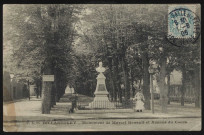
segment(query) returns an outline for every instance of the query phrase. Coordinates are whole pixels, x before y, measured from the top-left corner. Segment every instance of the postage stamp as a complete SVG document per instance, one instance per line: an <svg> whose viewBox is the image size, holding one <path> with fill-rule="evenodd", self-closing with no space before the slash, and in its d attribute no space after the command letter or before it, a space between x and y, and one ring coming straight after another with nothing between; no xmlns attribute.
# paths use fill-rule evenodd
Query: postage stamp
<svg viewBox="0 0 204 135"><path fill-rule="evenodd" d="M170 42L179 46L183 44L191 42L192 43L193 43L197 40L200 35L200 20L198 16L196 14L196 9L197 7L193 5L192 6L188 5L169 5L168 8L168 38Z"/></svg>

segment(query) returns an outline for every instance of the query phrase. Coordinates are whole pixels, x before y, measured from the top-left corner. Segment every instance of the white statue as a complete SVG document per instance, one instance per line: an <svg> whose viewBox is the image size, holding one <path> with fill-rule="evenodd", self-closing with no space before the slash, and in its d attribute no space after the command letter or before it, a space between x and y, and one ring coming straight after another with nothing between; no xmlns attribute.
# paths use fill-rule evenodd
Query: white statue
<svg viewBox="0 0 204 135"><path fill-rule="evenodd" d="M106 72L104 71L107 70L103 67L102 66L102 62L99 62L99 67L96 68L96 71L100 73Z"/></svg>

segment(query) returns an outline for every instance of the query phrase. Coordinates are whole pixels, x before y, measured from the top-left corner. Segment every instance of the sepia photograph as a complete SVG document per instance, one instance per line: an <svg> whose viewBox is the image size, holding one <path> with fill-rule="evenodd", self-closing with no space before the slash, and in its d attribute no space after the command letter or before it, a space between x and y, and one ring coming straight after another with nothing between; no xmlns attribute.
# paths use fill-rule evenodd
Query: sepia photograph
<svg viewBox="0 0 204 135"><path fill-rule="evenodd" d="M201 131L201 121L202 117L201 112L201 32L201 8L200 4L3 4L3 11L3 130L5 132L50 132L54 131L58 132L107 131Z"/></svg>

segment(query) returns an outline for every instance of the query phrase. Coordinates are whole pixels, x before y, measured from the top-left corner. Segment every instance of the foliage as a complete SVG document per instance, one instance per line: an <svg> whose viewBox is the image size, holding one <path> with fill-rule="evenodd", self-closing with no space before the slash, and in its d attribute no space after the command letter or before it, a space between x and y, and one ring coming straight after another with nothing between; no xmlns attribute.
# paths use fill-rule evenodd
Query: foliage
<svg viewBox="0 0 204 135"><path fill-rule="evenodd" d="M13 46L13 57L11 62L17 70L13 69L13 71L18 72L15 74L20 74L23 76L27 76L28 73L30 77L36 78L41 76L44 63L51 60L53 65L55 69L64 72L67 76L71 70L70 64L72 60L71 58L72 46L76 33L74 29L73 25L77 20L77 14L79 14L80 7L73 5L34 5L9 5L4 7L7 12L4 15L4 44L5 46L9 44Z"/></svg>
<svg viewBox="0 0 204 135"><path fill-rule="evenodd" d="M129 86L136 82L143 82L145 98L149 99L149 74L148 70L150 61L155 61L159 66L159 75L162 83L161 89L165 91L164 85L165 81L163 81L166 75L170 74L175 69L185 71L190 74L189 70L195 70L199 66L200 56L200 51L199 40L193 44L189 44L178 47L169 43L166 37L167 33L167 29L168 9L167 5L154 4L146 5L82 5L61 5L11 5L3 7L7 11L4 15L4 20L3 24L4 30L4 49L11 45L11 51L13 51L13 57L10 62L13 64L13 71L17 71L18 74L25 76L29 75L35 80L40 80L42 74L46 67L47 62L51 62L52 68L57 76L59 82L63 82L62 90L68 82L77 92L89 95L93 95L96 83L96 73L95 69L98 65L98 61L102 61L104 66L107 68L105 74L107 78L107 87L111 94L112 100L122 100L122 96L129 101L131 90L134 94L134 89ZM125 92L123 93L120 87L121 83L125 85Z"/></svg>

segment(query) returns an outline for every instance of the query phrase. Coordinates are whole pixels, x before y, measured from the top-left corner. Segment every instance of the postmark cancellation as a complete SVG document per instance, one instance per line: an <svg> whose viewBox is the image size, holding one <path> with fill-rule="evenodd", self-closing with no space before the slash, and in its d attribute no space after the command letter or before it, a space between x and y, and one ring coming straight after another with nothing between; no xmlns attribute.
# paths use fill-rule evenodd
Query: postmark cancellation
<svg viewBox="0 0 204 135"><path fill-rule="evenodd" d="M198 15L199 9L199 5L169 5L168 8L168 36L167 36L170 41L171 42L176 43L175 39L176 40L184 40L192 43L196 41L200 35L200 19Z"/></svg>

